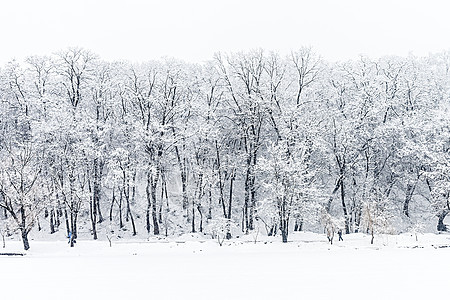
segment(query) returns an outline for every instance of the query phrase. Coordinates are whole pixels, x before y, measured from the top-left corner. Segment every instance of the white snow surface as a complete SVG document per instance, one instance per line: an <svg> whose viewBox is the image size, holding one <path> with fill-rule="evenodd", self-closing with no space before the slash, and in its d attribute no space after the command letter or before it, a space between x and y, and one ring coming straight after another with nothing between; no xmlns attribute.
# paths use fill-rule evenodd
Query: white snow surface
<svg viewBox="0 0 450 300"><path fill-rule="evenodd" d="M0 299L7 299L431 299L435 297L446 298L450 281L450 234L418 234L417 238L411 234L376 236L374 244L370 246L370 236L359 234L344 235L344 241L336 241L330 246L323 234L302 232L290 234L290 242L282 244L279 237L257 236L249 235L227 241L220 246L217 241L202 235L193 234L172 238L119 241L114 239L110 248L108 241L79 240L74 248L70 248L65 240L55 241L31 241L31 250L24 252L20 241L6 241L6 248L0 248L0 253L25 253L24 257L0 255Z"/></svg>

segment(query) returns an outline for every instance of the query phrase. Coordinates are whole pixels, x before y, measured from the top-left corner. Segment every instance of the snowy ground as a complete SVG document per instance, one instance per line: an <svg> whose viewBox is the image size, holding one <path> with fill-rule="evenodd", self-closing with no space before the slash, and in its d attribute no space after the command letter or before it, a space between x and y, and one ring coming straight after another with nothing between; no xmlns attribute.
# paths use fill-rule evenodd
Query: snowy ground
<svg viewBox="0 0 450 300"><path fill-rule="evenodd" d="M448 297L450 280L450 235L418 234L418 241L410 234L395 236L377 236L374 245L370 245L370 237L359 234L346 235L344 241L329 245L323 235L308 233L290 235L292 242L283 245L278 239L260 236L255 244L251 235L227 242L220 247L216 241L189 235L168 240L114 241L111 248L107 241L79 240L75 248L69 248L66 241L31 241L31 249L23 256L0 256L0 299L259 299L382 299L427 299ZM0 249L0 253L24 253L20 241L8 241L5 249Z"/></svg>

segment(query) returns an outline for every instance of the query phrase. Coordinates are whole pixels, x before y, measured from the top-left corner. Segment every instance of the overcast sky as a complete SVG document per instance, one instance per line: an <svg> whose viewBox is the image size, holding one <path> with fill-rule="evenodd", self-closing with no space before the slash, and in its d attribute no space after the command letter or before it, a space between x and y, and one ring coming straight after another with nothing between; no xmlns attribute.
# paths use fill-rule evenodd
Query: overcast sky
<svg viewBox="0 0 450 300"><path fill-rule="evenodd" d="M236 51L260 48L285 52L309 45L323 57L330 60L343 60L363 54L376 57L384 54L407 55L410 51L417 56L450 49L450 10L445 0L408 1L404 0L379 0L375 1L353 0L296 0L258 0L123 0L0 0L0 65L14 58L20 60L29 55L49 54L71 46L78 46L91 50L107 60L124 59L135 61L157 59L163 56L170 56L190 61L202 61L212 58L214 51Z"/></svg>

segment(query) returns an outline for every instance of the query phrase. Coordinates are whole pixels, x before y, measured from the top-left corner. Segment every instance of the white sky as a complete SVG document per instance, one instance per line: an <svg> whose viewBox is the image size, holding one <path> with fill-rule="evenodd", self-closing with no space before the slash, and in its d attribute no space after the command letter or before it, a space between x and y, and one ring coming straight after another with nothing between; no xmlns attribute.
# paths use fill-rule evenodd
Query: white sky
<svg viewBox="0 0 450 300"><path fill-rule="evenodd" d="M0 0L0 65L14 58L21 60L26 56L48 54L72 46L78 46L91 50L107 60L122 59L141 61L171 56L189 61L200 61L212 58L214 52L247 50L257 48L286 52L305 46L311 46L324 58L332 60L355 58L361 53L376 57L385 54L407 55L410 51L417 56L450 49L450 7L445 0L379 0L375 1L355 0L276 0L272 1L260 0L122 0Z"/></svg>

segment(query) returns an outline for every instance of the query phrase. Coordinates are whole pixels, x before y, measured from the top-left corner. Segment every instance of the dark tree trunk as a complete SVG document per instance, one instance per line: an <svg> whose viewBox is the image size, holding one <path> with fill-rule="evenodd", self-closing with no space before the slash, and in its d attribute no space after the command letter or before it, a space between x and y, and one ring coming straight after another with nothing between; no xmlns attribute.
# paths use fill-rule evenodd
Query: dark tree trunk
<svg viewBox="0 0 450 300"><path fill-rule="evenodd" d="M163 222L163 202L164 196L165 184L165 180L164 176L162 176L161 185L161 189L160 204L158 212L158 219L160 224L164 223Z"/></svg>
<svg viewBox="0 0 450 300"><path fill-rule="evenodd" d="M103 171L104 162L100 160L98 167L98 174L96 187L97 188L93 190L96 191L96 211L98 215L98 223L102 223L103 222L103 218L100 206L101 198L101 190L100 188L102 183Z"/></svg>
<svg viewBox="0 0 450 300"><path fill-rule="evenodd" d="M274 235L274 231L275 225L272 225L270 228L269 232L268 230L268 236L273 236Z"/></svg>
<svg viewBox="0 0 450 300"><path fill-rule="evenodd" d="M191 232L194 233L196 232L195 227L195 204L193 199L192 202L192 208L191 225Z"/></svg>
<svg viewBox="0 0 450 300"><path fill-rule="evenodd" d="M100 205L100 201L98 201L97 204L98 219L98 223L102 223L104 219L101 212Z"/></svg>
<svg viewBox="0 0 450 300"><path fill-rule="evenodd" d="M233 190L234 183L235 179L235 174L234 169L230 178L230 183L229 198L228 207L228 211L226 215L226 218L231 221L232 208ZM231 237L232 237L230 228L228 226L226 236L227 240L231 239Z"/></svg>
<svg viewBox="0 0 450 300"><path fill-rule="evenodd" d="M361 203L357 203L354 209L354 232L357 233L360 231L361 218L362 212L362 208Z"/></svg>
<svg viewBox="0 0 450 300"><path fill-rule="evenodd" d="M70 237L70 247L74 247L75 241L75 239L73 235Z"/></svg>
<svg viewBox="0 0 450 300"><path fill-rule="evenodd" d="M254 218L256 203L256 194L255 181L255 177L254 170L256 162L256 154L254 154L253 163L251 172L250 185L250 200L249 219L249 228L250 230L254 230Z"/></svg>
<svg viewBox="0 0 450 300"><path fill-rule="evenodd" d="M281 227L282 242L285 243L287 243L288 239L288 233L287 224L283 224ZM286 222L285 220L284 222Z"/></svg>
<svg viewBox="0 0 450 300"><path fill-rule="evenodd" d="M303 220L298 218L296 218L295 221L294 227L294 231L302 231L303 225Z"/></svg>
<svg viewBox="0 0 450 300"><path fill-rule="evenodd" d="M147 176L146 194L147 198L146 220L146 229L148 233L150 233L151 227L150 217L151 203L152 200L151 195L151 178L150 171Z"/></svg>
<svg viewBox="0 0 450 300"><path fill-rule="evenodd" d="M54 219L54 215L55 213L53 207L50 212L50 232L51 234L55 233Z"/></svg>
<svg viewBox="0 0 450 300"><path fill-rule="evenodd" d="M217 141L215 141L216 155L217 173L218 177L219 195L220 195L219 202L222 206L222 207L224 218L227 218L227 212L224 198L224 192L225 186L224 188L224 183L222 180L221 163L219 149Z"/></svg>
<svg viewBox="0 0 450 300"><path fill-rule="evenodd" d="M243 233L245 230L245 217L244 206L242 209L242 214L241 229Z"/></svg>
<svg viewBox="0 0 450 300"><path fill-rule="evenodd" d="M181 175L182 185L182 196L183 200L182 205L183 205L183 209L186 210L188 206L187 188L187 177L185 169L184 171L185 167L183 166L181 167L183 168L182 171Z"/></svg>
<svg viewBox="0 0 450 300"><path fill-rule="evenodd" d="M203 175L204 174L200 173L197 178L196 183L197 187L196 196L193 197L192 204L192 232L195 232L195 221L194 223L195 215L195 209L196 207L199 212L200 216L200 224L199 231L202 232L203 228L202 229L203 216L201 210L201 201L203 194L203 187L202 189L203 183ZM194 201L195 197L197 200L197 205Z"/></svg>
<svg viewBox="0 0 450 300"><path fill-rule="evenodd" d="M74 238L77 239L78 237L78 232L77 223L78 213L77 211L74 215L74 222L73 226Z"/></svg>
<svg viewBox="0 0 450 300"><path fill-rule="evenodd" d="M349 219L345 201L345 193L343 175L343 170L341 170L341 178L340 185L341 199L344 216L345 224L345 233L348 234L350 233L349 224Z"/></svg>
<svg viewBox="0 0 450 300"><path fill-rule="evenodd" d="M208 191L208 201L209 199L208 211L207 220L211 220L212 218L212 186L210 183Z"/></svg>
<svg viewBox="0 0 450 300"><path fill-rule="evenodd" d="M134 170L133 173L132 184L133 182L132 189L131 202L134 206L135 204L136 187L136 170Z"/></svg>
<svg viewBox="0 0 450 300"><path fill-rule="evenodd" d="M132 235L134 236L138 235L137 234L134 218L132 214L131 215L131 210L130 213L130 218L132 226Z"/></svg>
<svg viewBox="0 0 450 300"><path fill-rule="evenodd" d="M116 200L115 199L115 189L113 186L112 197L109 213L109 221L112 222L113 218L113 207Z"/></svg>
<svg viewBox="0 0 450 300"><path fill-rule="evenodd" d="M153 231L154 235L159 235L159 225L157 215L157 194L156 196L157 190L156 191L157 187L158 176L157 174L154 178L152 174L151 177L151 188L152 208L152 213L153 227Z"/></svg>
<svg viewBox="0 0 450 300"><path fill-rule="evenodd" d="M124 226L123 224L122 213L122 208L123 196L123 192L124 191L120 190L120 195L118 204L119 212L119 227L121 230Z"/></svg>
<svg viewBox="0 0 450 300"><path fill-rule="evenodd" d="M199 205L197 205L197 209L199 213L200 217L199 232L203 232L203 215L201 210L201 206Z"/></svg>
<svg viewBox="0 0 450 300"><path fill-rule="evenodd" d="M410 217L409 210L409 204L412 198L412 197L414 190L414 185L408 182L406 190L406 194L404 203L403 208L403 212L405 216Z"/></svg>
<svg viewBox="0 0 450 300"><path fill-rule="evenodd" d="M103 172L103 164L101 160L96 156L93 161L94 176L93 183L93 199L92 212L93 216L92 220L93 224L97 224L97 216L99 216L99 222L102 222L102 217L100 207L100 191L101 183ZM97 101L96 110L96 131L94 135L94 145L98 146L99 141L98 136L100 116L100 106ZM93 230L94 240L97 239L96 225L93 225Z"/></svg>
<svg viewBox="0 0 450 300"><path fill-rule="evenodd" d="M125 195L126 202L127 208L127 218L129 217L130 221L131 219L132 229L132 235L134 236L137 234L135 224L133 215L131 209L129 193L129 187L127 187L127 192Z"/></svg>
<svg viewBox="0 0 450 300"><path fill-rule="evenodd" d="M97 239L96 220L96 215L97 217L96 210L96 206L94 198L94 195L91 195L90 198L90 215L91 223L93 238L95 240ZM89 192L92 193L92 191L90 181L89 182Z"/></svg>
<svg viewBox="0 0 450 300"><path fill-rule="evenodd" d="M70 192L70 207L69 205L70 213L70 231L72 235L71 242L71 246L72 248L77 238L77 223L78 205L76 201L75 200L75 180L76 180L72 169L72 173L69 174Z"/></svg>
<svg viewBox="0 0 450 300"><path fill-rule="evenodd" d="M244 211L245 227L245 231L247 234L249 229L250 223L249 219L250 193L250 162L248 158L247 163L247 167L244 185L245 189L244 200Z"/></svg>
<svg viewBox="0 0 450 300"><path fill-rule="evenodd" d="M64 208L64 213L66 228L67 236L71 235L70 234L70 227L68 215L67 208Z"/></svg>
<svg viewBox="0 0 450 300"><path fill-rule="evenodd" d="M92 225L93 239L97 241L97 230L96 226L97 222L97 217L98 213L97 211L100 194L99 179L98 168L99 170L98 164L98 160L99 159L95 158L93 164L94 171L93 190L92 200L91 207L91 219Z"/></svg>
<svg viewBox="0 0 450 300"><path fill-rule="evenodd" d="M30 246L29 247L28 234L27 232L24 228L21 233L24 249L25 250L29 250Z"/></svg>
<svg viewBox="0 0 450 300"><path fill-rule="evenodd" d="M58 229L60 225L60 219L63 215L63 213L61 207L60 201L57 193L57 203L56 216L56 220L55 224Z"/></svg>
<svg viewBox="0 0 450 300"><path fill-rule="evenodd" d="M288 236L289 230L289 211L287 207L288 203L287 204L288 199L285 198L287 197L282 197L282 199L279 199L279 211L280 229L282 237L282 242L286 244Z"/></svg>
<svg viewBox="0 0 450 300"><path fill-rule="evenodd" d="M175 144L175 152L180 170L181 179L182 187L182 204L183 210L187 210L188 208L187 186L187 180L186 163L185 159L182 159L181 156L179 149L178 144ZM172 131L174 138L176 137L175 130L174 126L173 128L172 126Z"/></svg>
<svg viewBox="0 0 450 300"><path fill-rule="evenodd" d="M254 226L253 222L255 205L256 197L255 180L254 169L253 171L255 160L254 162L256 156L253 152L257 150L251 150L246 161L246 173L244 185L245 189L244 200L244 206L245 224L246 228L245 231L247 234L249 230L253 230ZM250 147L253 148L253 146Z"/></svg>
<svg viewBox="0 0 450 300"><path fill-rule="evenodd" d="M74 206L73 202L71 206L70 221L70 231L69 235L70 239L70 247L74 247L74 244L77 237L76 218L76 216L74 212Z"/></svg>
<svg viewBox="0 0 450 300"><path fill-rule="evenodd" d="M77 238L77 213L75 212L71 212L71 230L73 238L73 240L76 240Z"/></svg>
<svg viewBox="0 0 450 300"><path fill-rule="evenodd" d="M26 215L24 206L22 205L20 208L21 225L20 227L24 250L29 250L30 246L29 245L28 236L28 232L26 228Z"/></svg>
<svg viewBox="0 0 450 300"><path fill-rule="evenodd" d="M438 216L437 230L440 232L445 231L447 231L447 227L444 223L444 220L446 217L450 212L450 210L443 210Z"/></svg>

